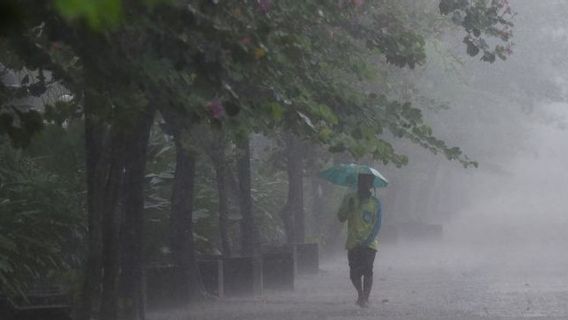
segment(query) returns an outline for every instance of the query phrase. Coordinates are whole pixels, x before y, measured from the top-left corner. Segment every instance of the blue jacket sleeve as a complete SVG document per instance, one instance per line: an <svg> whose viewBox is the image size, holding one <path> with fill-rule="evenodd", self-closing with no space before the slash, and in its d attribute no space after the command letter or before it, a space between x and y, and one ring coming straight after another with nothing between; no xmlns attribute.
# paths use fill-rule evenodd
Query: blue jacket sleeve
<svg viewBox="0 0 568 320"><path fill-rule="evenodd" d="M374 241L376 238L380 230L382 223L382 205L380 201L378 201L378 208L376 214L376 220L372 230L368 237L363 244L366 246L370 245L370 243Z"/></svg>

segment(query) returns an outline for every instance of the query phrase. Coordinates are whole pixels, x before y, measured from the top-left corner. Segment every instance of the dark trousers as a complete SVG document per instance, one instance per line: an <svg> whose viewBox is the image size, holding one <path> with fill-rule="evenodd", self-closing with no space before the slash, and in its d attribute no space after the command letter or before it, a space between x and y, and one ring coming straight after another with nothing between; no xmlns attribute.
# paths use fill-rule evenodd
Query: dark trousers
<svg viewBox="0 0 568 320"><path fill-rule="evenodd" d="M376 254L376 250L366 247L356 247L348 251L348 258L350 269L350 277L357 291L360 300L367 301L369 297L372 285L373 270L373 266Z"/></svg>
<svg viewBox="0 0 568 320"><path fill-rule="evenodd" d="M366 247L356 247L348 251L348 258L350 269L350 274L354 275L359 277L369 275L367 276L372 276L373 272L373 266L376 254L376 250Z"/></svg>

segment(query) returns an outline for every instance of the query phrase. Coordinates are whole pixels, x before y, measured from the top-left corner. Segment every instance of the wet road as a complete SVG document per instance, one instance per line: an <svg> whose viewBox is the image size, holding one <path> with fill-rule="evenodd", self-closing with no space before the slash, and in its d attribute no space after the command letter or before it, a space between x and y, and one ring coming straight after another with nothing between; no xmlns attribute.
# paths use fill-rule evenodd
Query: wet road
<svg viewBox="0 0 568 320"><path fill-rule="evenodd" d="M246 319L298 319L351 319L438 320L517 319L568 320L568 259L559 256L566 255L563 246L526 246L515 249L503 248L440 246L409 246L386 247L378 254L375 267L375 285L371 299L371 308L361 309L354 305L354 294L347 276L346 258L340 257L323 265L319 275L302 277L297 280L295 292L268 292L263 297L253 298L229 299L193 306L188 309L150 315L152 320L170 320L201 319L205 320Z"/></svg>

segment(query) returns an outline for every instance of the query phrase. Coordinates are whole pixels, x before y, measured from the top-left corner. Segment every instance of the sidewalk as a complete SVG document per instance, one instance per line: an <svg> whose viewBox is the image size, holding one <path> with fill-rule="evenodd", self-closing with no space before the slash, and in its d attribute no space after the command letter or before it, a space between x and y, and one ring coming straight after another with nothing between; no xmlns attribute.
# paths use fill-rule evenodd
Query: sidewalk
<svg viewBox="0 0 568 320"><path fill-rule="evenodd" d="M375 280L370 309L361 309L354 304L354 292L349 281L346 258L342 257L322 266L323 271L318 275L297 278L296 291L283 293L267 292L264 296L255 298L225 299L171 312L149 315L150 320L274 320L379 319L402 320L509 320L518 319L563 320L568 319L568 265L563 261L534 256L539 267L534 267L509 251L499 253L492 249L484 251L431 247L394 247L382 250L377 256L375 271Z"/></svg>

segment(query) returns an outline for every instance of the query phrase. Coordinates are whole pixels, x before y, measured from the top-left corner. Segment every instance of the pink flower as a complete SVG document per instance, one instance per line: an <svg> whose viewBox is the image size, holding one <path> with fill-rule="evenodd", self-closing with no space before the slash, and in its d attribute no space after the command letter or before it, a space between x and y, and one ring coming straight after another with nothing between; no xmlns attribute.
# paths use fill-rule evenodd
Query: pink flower
<svg viewBox="0 0 568 320"><path fill-rule="evenodd" d="M262 13L266 14L271 10L272 4L272 0L258 0L258 2L259 8Z"/></svg>
<svg viewBox="0 0 568 320"><path fill-rule="evenodd" d="M220 119L224 116L225 112L224 108L220 100L216 99L213 99L215 100L210 101L207 106L210 112L212 117L215 119Z"/></svg>
<svg viewBox="0 0 568 320"><path fill-rule="evenodd" d="M252 41L251 37L247 36L240 38L240 43L245 46L251 44L252 42Z"/></svg>

